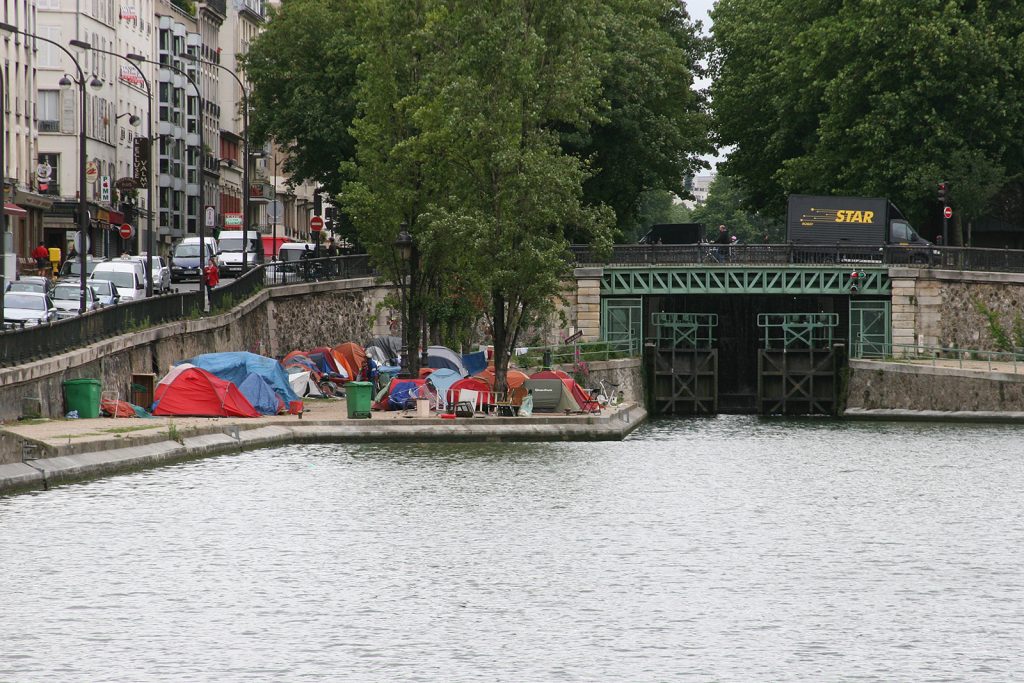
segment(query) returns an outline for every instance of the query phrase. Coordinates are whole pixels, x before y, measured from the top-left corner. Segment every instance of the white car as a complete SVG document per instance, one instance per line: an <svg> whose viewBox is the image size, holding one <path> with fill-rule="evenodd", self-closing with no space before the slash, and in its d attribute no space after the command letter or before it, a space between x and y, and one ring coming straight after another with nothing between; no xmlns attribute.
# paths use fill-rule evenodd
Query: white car
<svg viewBox="0 0 1024 683"><path fill-rule="evenodd" d="M5 292L4 297L4 323L18 327L23 326L27 327L50 322L56 318L57 310L47 294L35 292Z"/></svg>
<svg viewBox="0 0 1024 683"><path fill-rule="evenodd" d="M51 295L53 304L56 309L56 318L61 319L73 317L79 314L81 299L81 290L78 282L70 281L57 283ZM86 286L86 312L98 310L101 306L92 287Z"/></svg>
<svg viewBox="0 0 1024 683"><path fill-rule="evenodd" d="M122 302L144 299L146 295L146 277L145 268L142 262L128 258L121 258L108 261L98 265L92 274L92 279L111 281L117 286Z"/></svg>

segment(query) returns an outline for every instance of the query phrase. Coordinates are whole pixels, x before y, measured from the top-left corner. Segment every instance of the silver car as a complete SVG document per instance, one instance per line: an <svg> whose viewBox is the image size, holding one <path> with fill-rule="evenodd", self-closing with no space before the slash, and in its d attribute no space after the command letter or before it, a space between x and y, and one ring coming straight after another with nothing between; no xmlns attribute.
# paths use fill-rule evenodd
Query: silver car
<svg viewBox="0 0 1024 683"><path fill-rule="evenodd" d="M27 327L50 322L56 318L57 310L47 294L35 292L4 292L4 320L5 326L19 327L23 326Z"/></svg>
<svg viewBox="0 0 1024 683"><path fill-rule="evenodd" d="M53 304L56 308L56 318L61 319L73 317L79 314L81 299L81 291L79 283L71 281L58 282L52 293ZM86 312L98 310L101 306L92 287L86 286L86 303L85 308Z"/></svg>
<svg viewBox="0 0 1024 683"><path fill-rule="evenodd" d="M147 276L149 271L150 266L152 266L153 289L154 294L161 294L171 291L171 273L170 268L165 257L157 255L152 257L148 265L145 253L141 255L131 255L126 258L140 262L147 268Z"/></svg>
<svg viewBox="0 0 1024 683"><path fill-rule="evenodd" d="M100 305L104 307L115 305L121 300L116 285L112 282L105 280L99 280L89 279L88 283L95 293Z"/></svg>

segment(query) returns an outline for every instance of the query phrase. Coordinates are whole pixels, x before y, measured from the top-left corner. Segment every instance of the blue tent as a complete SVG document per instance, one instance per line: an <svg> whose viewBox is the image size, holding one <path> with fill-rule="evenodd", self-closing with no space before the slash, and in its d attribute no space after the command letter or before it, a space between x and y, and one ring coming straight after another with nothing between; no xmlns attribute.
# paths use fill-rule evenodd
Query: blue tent
<svg viewBox="0 0 1024 683"><path fill-rule="evenodd" d="M192 364L238 386L252 373L259 374L291 410L293 402L301 402L301 398L291 389L286 370L274 359L247 352L222 352L199 355L185 362Z"/></svg>
<svg viewBox="0 0 1024 683"><path fill-rule="evenodd" d="M485 350L462 355L461 359L464 366L470 376L478 374L487 368L488 364Z"/></svg>
<svg viewBox="0 0 1024 683"><path fill-rule="evenodd" d="M432 386L440 401L445 403L448 391L452 384L461 379L461 375L457 371L445 368L435 370L427 376L426 382Z"/></svg>
<svg viewBox="0 0 1024 683"><path fill-rule="evenodd" d="M462 361L461 357L449 348L442 346L428 346L427 353L428 367L438 369L446 368L454 370L460 373L463 377L468 376L468 372Z"/></svg>
<svg viewBox="0 0 1024 683"><path fill-rule="evenodd" d="M259 374L251 373L238 386L239 390L259 413L266 415L276 415L280 411L281 400L267 382Z"/></svg>
<svg viewBox="0 0 1024 683"><path fill-rule="evenodd" d="M419 387L423 382L422 380L393 380L390 389L388 397L388 410L400 410L414 407L416 399L418 395Z"/></svg>

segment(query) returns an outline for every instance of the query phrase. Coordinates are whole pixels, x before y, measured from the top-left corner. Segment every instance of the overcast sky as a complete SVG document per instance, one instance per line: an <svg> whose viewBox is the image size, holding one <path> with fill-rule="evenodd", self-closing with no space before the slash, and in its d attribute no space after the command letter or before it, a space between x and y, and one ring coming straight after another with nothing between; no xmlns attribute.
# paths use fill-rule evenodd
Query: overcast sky
<svg viewBox="0 0 1024 683"><path fill-rule="evenodd" d="M691 19L698 20L702 22L705 33L709 33L711 22L708 13L715 3L715 0L684 0ZM721 155L714 155L703 157L714 167L721 159ZM696 83L697 87L702 88L707 86L709 82L701 80Z"/></svg>

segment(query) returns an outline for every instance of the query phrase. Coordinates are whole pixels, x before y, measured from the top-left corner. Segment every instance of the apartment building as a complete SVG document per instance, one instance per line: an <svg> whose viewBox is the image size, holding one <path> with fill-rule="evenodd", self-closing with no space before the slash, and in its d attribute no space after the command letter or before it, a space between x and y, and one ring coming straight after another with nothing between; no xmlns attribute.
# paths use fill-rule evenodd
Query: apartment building
<svg viewBox="0 0 1024 683"><path fill-rule="evenodd" d="M6 233L2 276L13 277L17 274L18 257L26 258L42 236L44 211L50 208L53 199L40 193L39 170L37 162L39 117L36 98L37 50L43 48L39 42L17 33L0 32L0 90L2 94L0 142L3 146L3 162L0 166L0 184L3 190L3 205ZM2 22L33 32L37 19L37 0L4 0ZM49 177L45 175L41 184L44 188Z"/></svg>

